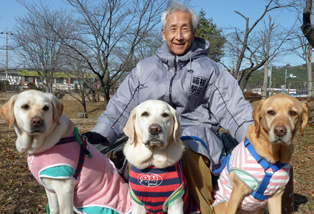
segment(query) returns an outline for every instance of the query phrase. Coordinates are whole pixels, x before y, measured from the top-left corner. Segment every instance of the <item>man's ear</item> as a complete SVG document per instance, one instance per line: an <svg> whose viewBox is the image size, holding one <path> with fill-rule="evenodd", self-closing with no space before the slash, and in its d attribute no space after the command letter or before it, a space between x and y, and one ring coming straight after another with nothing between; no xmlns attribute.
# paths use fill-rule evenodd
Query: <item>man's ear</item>
<svg viewBox="0 0 314 214"><path fill-rule="evenodd" d="M195 39L196 29L195 29L192 35L193 35L193 41Z"/></svg>
<svg viewBox="0 0 314 214"><path fill-rule="evenodd" d="M261 112L261 108L264 102L264 100L262 100L259 102L259 106L254 109L252 115L254 121L255 127L255 131L257 135L257 137L259 136L260 132L260 126L261 114L260 110Z"/></svg>
<svg viewBox="0 0 314 214"><path fill-rule="evenodd" d="M166 37L164 29L162 28L161 30L164 42L165 40L166 42Z"/></svg>
<svg viewBox="0 0 314 214"><path fill-rule="evenodd" d="M129 141L131 145L133 144L135 139L136 139L135 123L136 117L136 108L134 108L131 112L131 113L125 126L123 130L126 135L129 139Z"/></svg>
<svg viewBox="0 0 314 214"><path fill-rule="evenodd" d="M60 124L59 119L63 112L63 107L64 107L62 103L53 95L51 93L51 97L50 98L52 103L53 109L53 118L54 122L56 122L59 126Z"/></svg>
<svg viewBox="0 0 314 214"><path fill-rule="evenodd" d="M2 117L3 117L6 122L8 122L11 128L15 121L14 110L14 105L18 95L15 95L11 97L8 102L5 103L0 109L0 113Z"/></svg>

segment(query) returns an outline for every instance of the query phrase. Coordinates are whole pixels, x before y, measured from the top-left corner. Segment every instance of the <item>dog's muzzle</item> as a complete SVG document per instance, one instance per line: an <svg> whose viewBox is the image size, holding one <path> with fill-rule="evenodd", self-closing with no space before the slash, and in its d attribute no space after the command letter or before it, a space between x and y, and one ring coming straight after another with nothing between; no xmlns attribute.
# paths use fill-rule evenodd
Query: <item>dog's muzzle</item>
<svg viewBox="0 0 314 214"><path fill-rule="evenodd" d="M287 130L285 126L281 126L279 125L275 127L274 130L274 134L279 137L283 137L285 134L286 136Z"/></svg>
<svg viewBox="0 0 314 214"><path fill-rule="evenodd" d="M153 135L157 135L161 133L162 129L160 125L158 124L151 124L148 129L149 129L149 133Z"/></svg>
<svg viewBox="0 0 314 214"><path fill-rule="evenodd" d="M43 119L41 117L37 116L36 116L32 118L31 121L31 130L34 134L35 133L43 132L44 130L45 125Z"/></svg>

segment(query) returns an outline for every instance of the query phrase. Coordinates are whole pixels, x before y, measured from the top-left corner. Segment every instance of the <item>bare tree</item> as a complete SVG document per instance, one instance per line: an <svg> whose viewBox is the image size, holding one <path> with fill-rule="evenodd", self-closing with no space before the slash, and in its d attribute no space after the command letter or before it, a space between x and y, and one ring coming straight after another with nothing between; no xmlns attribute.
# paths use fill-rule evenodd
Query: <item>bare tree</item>
<svg viewBox="0 0 314 214"><path fill-rule="evenodd" d="M312 55L313 49L312 51L312 46L308 40L302 32L297 28L292 32L293 39L290 40L291 51L292 51L306 62L308 78L308 82L307 87L309 93L309 97L313 97L313 82L312 59ZM303 23L300 17L298 17L299 23Z"/></svg>
<svg viewBox="0 0 314 214"><path fill-rule="evenodd" d="M225 50L228 52L228 56L235 61L233 68L226 65L225 66L233 76L237 79L242 90L244 89L249 78L252 72L262 67L267 61L271 57L276 55L287 37L281 38L281 41L268 53L262 50L267 43L263 43L259 42L265 40L257 35L259 34L253 31L258 24L262 21L266 14L274 10L281 8L290 6L288 5L283 5L279 3L280 1L269 0L263 12L259 18L250 27L249 18L238 11L234 10L234 12L241 16L246 20L246 24L245 29L243 32L237 29L228 36Z"/></svg>
<svg viewBox="0 0 314 214"><path fill-rule="evenodd" d="M312 12L313 8L313 1L311 0L306 0L306 4L303 11L303 24L301 28L304 35L307 39L309 43L313 48L314 46L314 29L311 23Z"/></svg>
<svg viewBox="0 0 314 214"><path fill-rule="evenodd" d="M126 0L104 0L100 1L80 0L67 0L77 14L76 26L77 32L70 34L62 34L51 24L49 25L59 37L64 45L69 47L83 58L91 71L96 75L100 83L101 91L106 103L110 100L110 88L114 85L124 72L129 71L133 69L140 54L136 51L140 50L139 46L144 40L148 38L149 33L153 30L160 21L160 15L162 10L165 6L167 0L135 0L131 2ZM88 52L82 52L81 49L76 49L77 45L83 46L85 51L88 48Z"/></svg>
<svg viewBox="0 0 314 214"><path fill-rule="evenodd" d="M268 74L269 61L270 47L270 43L273 30L274 32L275 26L273 22L272 23L272 19L269 15L269 20L268 27L266 27L266 31L262 32L263 36L265 43L265 51L266 59L264 66L264 76L263 85L262 96L264 100L267 96L267 92Z"/></svg>
<svg viewBox="0 0 314 214"><path fill-rule="evenodd" d="M67 94L75 99L82 105L83 109L83 113L87 113L87 105L86 98L88 98L90 92L96 88L95 83L96 76L92 73L89 71L89 67L86 65L86 61L80 56L71 50L70 50L66 56L65 57L67 61L67 63L64 67L64 72L76 80L76 84L74 84L78 87L73 90L63 91L58 90L60 93Z"/></svg>
<svg viewBox="0 0 314 214"><path fill-rule="evenodd" d="M24 64L33 69L37 72L48 92L52 92L52 87L54 83L54 73L62 67L63 63L62 55L65 47L60 43L60 38L52 31L48 25L48 23L53 23L55 29L58 29L58 34L64 34L68 29L65 22L63 22L63 12L59 10L51 10L49 5L44 5L41 3L28 5L22 1L18 1L29 11L23 16L17 18L17 24L14 29L13 39L17 46L16 50L25 60Z"/></svg>

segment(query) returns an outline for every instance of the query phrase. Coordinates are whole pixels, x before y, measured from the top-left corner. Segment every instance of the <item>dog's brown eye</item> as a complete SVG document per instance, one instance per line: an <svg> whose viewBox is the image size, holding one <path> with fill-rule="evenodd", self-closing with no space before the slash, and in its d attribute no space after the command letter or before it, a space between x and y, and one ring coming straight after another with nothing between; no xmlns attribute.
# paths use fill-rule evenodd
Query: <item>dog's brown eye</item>
<svg viewBox="0 0 314 214"><path fill-rule="evenodd" d="M43 111L48 111L49 110L49 106L44 106L43 109Z"/></svg>
<svg viewBox="0 0 314 214"><path fill-rule="evenodd" d="M168 113L164 113L163 112L162 117L167 118L171 117L170 116Z"/></svg>
<svg viewBox="0 0 314 214"><path fill-rule="evenodd" d="M273 110L269 110L268 112L267 110L267 114L272 115L272 116L276 114L275 113Z"/></svg>
<svg viewBox="0 0 314 214"><path fill-rule="evenodd" d="M289 112L291 116L296 116L297 114L298 113L294 111L292 110Z"/></svg>
<svg viewBox="0 0 314 214"><path fill-rule="evenodd" d="M149 115L149 113L148 112L144 112L140 115L143 117L148 117Z"/></svg>
<svg viewBox="0 0 314 214"><path fill-rule="evenodd" d="M29 109L29 105L27 104L26 104L21 107L21 108L25 110L28 110Z"/></svg>

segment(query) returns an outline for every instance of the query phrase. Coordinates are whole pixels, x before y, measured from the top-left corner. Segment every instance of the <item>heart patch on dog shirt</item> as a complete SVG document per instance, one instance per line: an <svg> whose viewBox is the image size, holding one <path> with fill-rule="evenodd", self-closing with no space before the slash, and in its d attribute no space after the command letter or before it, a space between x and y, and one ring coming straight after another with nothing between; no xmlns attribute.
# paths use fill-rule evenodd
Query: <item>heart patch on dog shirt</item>
<svg viewBox="0 0 314 214"><path fill-rule="evenodd" d="M137 178L139 183L143 186L150 187L154 187L158 186L162 184L163 180L161 176L157 174L139 174Z"/></svg>

